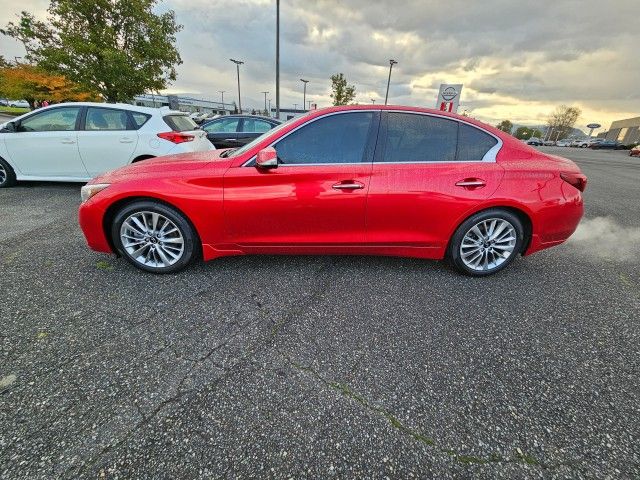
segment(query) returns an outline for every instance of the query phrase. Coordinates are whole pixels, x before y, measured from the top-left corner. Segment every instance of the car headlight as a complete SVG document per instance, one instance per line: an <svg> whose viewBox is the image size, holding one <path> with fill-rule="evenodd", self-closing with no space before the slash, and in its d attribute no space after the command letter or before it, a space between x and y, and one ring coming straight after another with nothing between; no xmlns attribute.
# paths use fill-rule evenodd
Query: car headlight
<svg viewBox="0 0 640 480"><path fill-rule="evenodd" d="M86 185L81 188L81 198L83 203L87 201L95 195L109 186L111 184L89 184L91 185Z"/></svg>

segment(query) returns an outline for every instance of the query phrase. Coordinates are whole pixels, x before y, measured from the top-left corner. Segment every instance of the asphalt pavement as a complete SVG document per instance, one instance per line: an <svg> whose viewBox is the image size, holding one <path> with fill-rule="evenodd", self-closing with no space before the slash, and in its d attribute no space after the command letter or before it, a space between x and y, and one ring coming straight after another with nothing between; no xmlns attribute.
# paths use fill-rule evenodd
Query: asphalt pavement
<svg viewBox="0 0 640 480"><path fill-rule="evenodd" d="M0 191L0 479L102 478L599 478L640 478L640 273L640 161L620 152L544 148L575 160L589 177L585 219L572 240L561 246L518 260L502 273L482 280L460 276L441 262L410 259L342 256L239 257L198 264L177 275L155 276L138 271L121 259L88 250L77 224L79 185L28 183Z"/></svg>

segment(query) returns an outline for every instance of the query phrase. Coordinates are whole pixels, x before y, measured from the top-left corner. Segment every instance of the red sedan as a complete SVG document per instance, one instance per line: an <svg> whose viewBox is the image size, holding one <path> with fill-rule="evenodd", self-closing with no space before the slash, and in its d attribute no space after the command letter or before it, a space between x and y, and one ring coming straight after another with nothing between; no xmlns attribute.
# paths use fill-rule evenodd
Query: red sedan
<svg viewBox="0 0 640 480"><path fill-rule="evenodd" d="M200 255L205 261L222 256L248 254L358 254L389 255L448 260L461 272L478 277L505 269L518 254L527 255L564 242L575 230L583 214L583 199L586 178L572 161L535 150L510 135L467 117L421 108L371 105L327 108L313 112L280 125L241 148L170 156L140 162L99 176L83 187L79 219L90 248L102 252L115 252L143 270L159 273L176 272Z"/></svg>

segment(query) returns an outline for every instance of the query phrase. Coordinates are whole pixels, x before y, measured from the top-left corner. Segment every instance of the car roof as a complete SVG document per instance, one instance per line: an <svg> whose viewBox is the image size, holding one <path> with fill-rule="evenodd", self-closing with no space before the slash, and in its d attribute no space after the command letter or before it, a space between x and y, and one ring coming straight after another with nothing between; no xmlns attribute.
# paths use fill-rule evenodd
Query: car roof
<svg viewBox="0 0 640 480"><path fill-rule="evenodd" d="M86 106L108 108L115 108L151 114L157 114L159 113L163 115L170 114L188 115L187 113L170 109L167 107L150 107L138 106L125 103L115 103L93 102L64 102L50 105L46 107L43 107L37 110L38 112L58 107L67 106Z"/></svg>

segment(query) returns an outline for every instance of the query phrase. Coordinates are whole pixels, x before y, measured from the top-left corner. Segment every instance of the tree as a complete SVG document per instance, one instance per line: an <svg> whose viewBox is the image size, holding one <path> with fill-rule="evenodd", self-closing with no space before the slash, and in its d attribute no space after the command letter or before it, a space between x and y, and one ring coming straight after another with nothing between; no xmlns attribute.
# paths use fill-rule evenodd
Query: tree
<svg viewBox="0 0 640 480"><path fill-rule="evenodd" d="M0 97L15 99L26 99L33 109L35 100L46 100L56 103L66 101L84 101L99 100L99 95L95 92L87 91L61 74L49 74L40 68L26 64L13 65L0 68Z"/></svg>
<svg viewBox="0 0 640 480"><path fill-rule="evenodd" d="M498 125L497 123L496 128L502 131L510 134L513 128L513 124L511 121L507 120L503 120Z"/></svg>
<svg viewBox="0 0 640 480"><path fill-rule="evenodd" d="M542 138L542 132L536 128L532 128L524 126L521 126L516 129L514 136L518 139L523 140L527 140L533 137Z"/></svg>
<svg viewBox="0 0 640 480"><path fill-rule="evenodd" d="M571 132L576 122L581 114L581 110L576 107L571 107L564 105L559 106L550 114L547 122L549 135L553 136L553 140L558 140L566 138Z"/></svg>
<svg viewBox="0 0 640 480"><path fill-rule="evenodd" d="M333 105L337 106L340 105L348 105L355 97L355 85L347 85L347 81L343 73L331 75L332 87L332 94L330 95L333 100Z"/></svg>
<svg viewBox="0 0 640 480"><path fill-rule="evenodd" d="M141 93L163 89L176 77L175 66L183 62L175 46L175 35L182 27L176 24L175 13L171 11L157 15L152 11L159 0L51 0L46 21L38 21L31 13L23 12L18 23L11 22L0 32L22 42L27 50L26 60L48 71L63 75L88 91L97 91L109 102L126 101Z"/></svg>

